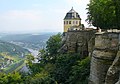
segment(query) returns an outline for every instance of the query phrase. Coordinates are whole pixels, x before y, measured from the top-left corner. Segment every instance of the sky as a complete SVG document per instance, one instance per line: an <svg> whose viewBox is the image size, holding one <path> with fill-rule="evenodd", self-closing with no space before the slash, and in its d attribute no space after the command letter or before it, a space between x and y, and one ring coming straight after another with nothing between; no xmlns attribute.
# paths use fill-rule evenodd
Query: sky
<svg viewBox="0 0 120 84"><path fill-rule="evenodd" d="M88 25L85 21L85 20L87 17L87 12L86 8L88 3L89 3L89 0L0 0L0 32L5 32L9 33L14 32L63 32L63 20L67 12L73 7L75 11L77 11L79 14L82 20L82 22L87 28L88 26Z"/></svg>

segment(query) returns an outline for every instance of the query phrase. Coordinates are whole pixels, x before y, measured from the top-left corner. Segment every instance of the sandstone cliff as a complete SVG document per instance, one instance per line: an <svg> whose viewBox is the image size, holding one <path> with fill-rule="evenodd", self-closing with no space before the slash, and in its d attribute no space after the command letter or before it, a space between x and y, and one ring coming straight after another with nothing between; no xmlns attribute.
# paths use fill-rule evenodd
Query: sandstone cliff
<svg viewBox="0 0 120 84"><path fill-rule="evenodd" d="M90 56L91 58L91 67L90 71L89 84L120 84L120 32L116 31L112 31L101 32L101 31L96 33L96 30L76 30L72 31L68 31L63 38L64 45L63 46L60 50L65 53L67 52L80 53L82 57L83 56Z"/></svg>
<svg viewBox="0 0 120 84"><path fill-rule="evenodd" d="M91 63L90 75L90 79L89 84L120 84L120 76L119 78L120 70L120 51L119 47L120 43L119 45L120 41L120 33L118 32L107 32L105 33L96 33L95 41L95 45L94 50L92 54Z"/></svg>

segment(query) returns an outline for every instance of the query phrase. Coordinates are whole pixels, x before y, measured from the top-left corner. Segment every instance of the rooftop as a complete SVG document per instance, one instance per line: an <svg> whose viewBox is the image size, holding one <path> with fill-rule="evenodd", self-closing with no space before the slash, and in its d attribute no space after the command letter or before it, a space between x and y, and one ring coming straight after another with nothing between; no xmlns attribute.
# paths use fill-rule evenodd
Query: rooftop
<svg viewBox="0 0 120 84"><path fill-rule="evenodd" d="M81 20L80 16L73 8L73 6L71 9L66 15L64 19L77 19Z"/></svg>

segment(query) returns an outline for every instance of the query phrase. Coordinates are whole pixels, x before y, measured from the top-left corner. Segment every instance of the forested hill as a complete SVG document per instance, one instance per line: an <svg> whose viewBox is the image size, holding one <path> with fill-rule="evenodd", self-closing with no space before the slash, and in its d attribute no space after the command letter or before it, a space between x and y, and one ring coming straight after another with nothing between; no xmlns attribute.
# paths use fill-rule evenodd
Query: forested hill
<svg viewBox="0 0 120 84"><path fill-rule="evenodd" d="M50 36L55 35L53 34L57 34L55 32L53 33L49 33L35 34L13 34L1 36L1 38L0 39L5 41L10 42L14 44L18 45L22 47L33 49L39 50L40 49L45 47L46 46L46 42Z"/></svg>
<svg viewBox="0 0 120 84"><path fill-rule="evenodd" d="M0 40L0 53L4 53L2 52L9 54L7 55L16 56L20 56L30 53L28 50L21 47L8 42L7 42Z"/></svg>
<svg viewBox="0 0 120 84"><path fill-rule="evenodd" d="M40 43L40 41L44 41L48 40L48 39L50 36L56 34L54 33L46 33L44 34L19 34L7 35L0 38L1 39L5 41L14 41L18 42L16 41L21 42L34 43Z"/></svg>

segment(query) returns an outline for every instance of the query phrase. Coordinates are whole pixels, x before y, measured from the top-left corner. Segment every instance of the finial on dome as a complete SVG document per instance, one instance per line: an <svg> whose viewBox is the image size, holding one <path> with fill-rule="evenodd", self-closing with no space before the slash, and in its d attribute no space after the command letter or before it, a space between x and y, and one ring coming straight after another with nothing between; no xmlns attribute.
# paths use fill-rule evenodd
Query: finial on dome
<svg viewBox="0 0 120 84"><path fill-rule="evenodd" d="M73 10L73 7L72 8Z"/></svg>
<svg viewBox="0 0 120 84"><path fill-rule="evenodd" d="M73 6L70 11L69 12L69 13L73 12L77 12L73 9Z"/></svg>

